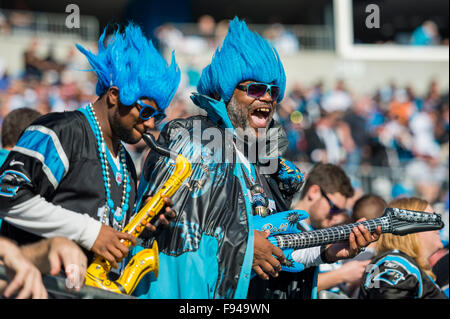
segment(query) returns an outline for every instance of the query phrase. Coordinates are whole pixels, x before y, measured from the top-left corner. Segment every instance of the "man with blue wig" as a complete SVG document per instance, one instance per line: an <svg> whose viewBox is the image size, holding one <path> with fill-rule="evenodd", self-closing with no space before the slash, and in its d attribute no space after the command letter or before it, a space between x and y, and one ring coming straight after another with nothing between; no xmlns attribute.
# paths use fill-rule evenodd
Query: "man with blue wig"
<svg viewBox="0 0 450 319"><path fill-rule="evenodd" d="M288 209L292 195L301 187L303 175L296 167L281 157L287 145L287 141L279 125L272 119L277 102L282 100L286 85L284 69L276 50L263 38L249 30L245 23L236 18L229 23L229 30L221 47L217 49L210 64L204 68L197 87L199 93L190 97L194 103L207 112L207 116L197 116L170 121L163 129L159 137L159 143L186 156L191 161L192 174L173 196L174 208L178 213L175 219L156 236L160 248L158 279L147 276L137 288L136 295L143 298L246 298L251 278L257 276L267 280L271 276L276 278L286 260L281 250L266 239L268 234L254 229L254 214L264 215ZM152 195L173 170L173 161L155 154L149 154L144 165L138 192L139 196ZM315 249L307 256L312 266L320 257L320 249ZM151 240L142 243L144 247L150 247Z"/></svg>
<svg viewBox="0 0 450 319"><path fill-rule="evenodd" d="M137 243L133 236L120 232L127 223L135 205L137 182L135 167L122 142L133 144L139 142L146 130L154 128L155 122L162 119L165 111L177 89L180 79L180 71L173 56L169 66L138 27L130 22L126 27L114 29L107 45L105 45L106 27L98 42L98 54L93 53L78 45L77 47L87 58L98 79L96 90L98 100L73 112L51 113L40 118L25 130L0 171L0 211L4 220L1 230L1 234L14 240L19 244L35 242L42 238L61 236L69 238L81 246L90 259L94 253L104 257L115 269L128 252L128 248L120 241L127 240ZM164 224L175 213L167 207L161 219ZM155 226L149 226L150 230L155 230ZM165 203L171 205L170 199Z"/></svg>

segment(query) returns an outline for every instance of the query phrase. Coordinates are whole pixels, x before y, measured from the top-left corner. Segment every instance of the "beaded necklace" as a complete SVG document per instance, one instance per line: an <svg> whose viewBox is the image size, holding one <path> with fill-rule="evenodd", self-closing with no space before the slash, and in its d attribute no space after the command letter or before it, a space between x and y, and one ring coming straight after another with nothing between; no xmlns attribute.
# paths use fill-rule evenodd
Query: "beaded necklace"
<svg viewBox="0 0 450 319"><path fill-rule="evenodd" d="M123 229L125 220L124 216L128 210L129 206L129 195L131 188L128 175L126 161L125 152L121 143L119 147L120 161L120 172L123 176L123 189L122 194L121 207L114 209L115 204L110 195L110 191L111 187L109 173L107 166L106 144L104 140L102 131L94 109L91 103L87 109L92 122L95 124L93 128L94 134L96 138L102 170L102 172L106 194L106 202L103 216L101 219L102 224L107 222L109 213L112 213L115 220L117 221L119 230Z"/></svg>

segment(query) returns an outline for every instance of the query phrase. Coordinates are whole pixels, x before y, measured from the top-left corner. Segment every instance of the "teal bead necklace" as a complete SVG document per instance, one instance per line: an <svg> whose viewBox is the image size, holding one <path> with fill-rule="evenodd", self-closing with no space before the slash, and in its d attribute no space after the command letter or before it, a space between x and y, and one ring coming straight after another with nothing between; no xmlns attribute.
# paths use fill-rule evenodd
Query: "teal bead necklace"
<svg viewBox="0 0 450 319"><path fill-rule="evenodd" d="M122 194L121 207L114 209L115 204L110 195L110 191L111 187L109 173L107 166L106 146L101 128L92 104L90 104L87 109L90 117L95 126L93 131L97 141L97 146L98 148L106 194L106 203L104 213L101 222L106 223L109 213L112 213L114 218L119 225L120 230L123 229L125 220L125 215L129 208L129 196L131 188L127 169L125 152L121 143L119 147L120 161L120 172L123 176L123 189Z"/></svg>

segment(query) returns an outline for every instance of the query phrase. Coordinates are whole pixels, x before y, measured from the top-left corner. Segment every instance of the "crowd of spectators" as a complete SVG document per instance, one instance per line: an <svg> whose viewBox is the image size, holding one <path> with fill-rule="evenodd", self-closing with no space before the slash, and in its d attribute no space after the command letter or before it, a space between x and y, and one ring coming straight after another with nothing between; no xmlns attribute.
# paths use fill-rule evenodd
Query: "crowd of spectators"
<svg viewBox="0 0 450 319"><path fill-rule="evenodd" d="M393 190L388 198L402 192L412 196L416 191L431 203L444 200L447 193L441 191L448 188L449 107L448 92L435 80L431 81L425 95L417 95L412 87L400 87L391 82L368 95L362 95L347 88L344 81L337 80L334 88L326 89L322 83L306 86L296 83L289 88L274 117L284 125L289 142L288 159L302 163L328 162L344 166L349 175L357 177L378 175L376 167L394 168L383 172L386 178L380 175L370 191L379 191ZM64 61L55 61L52 55L52 48L48 47L48 55L44 58L36 56L37 40L33 40L23 55L24 67L22 74L10 76L6 71L5 60L0 57L0 122L10 111L22 107L30 107L44 114L53 111L73 110L94 100L96 79L91 72L78 71L88 69L73 64L74 50L69 51ZM189 116L201 112L190 103L189 94L193 91L200 74L194 63L183 68L182 82L169 110L167 119ZM144 145L139 145L135 149L137 160ZM206 33L210 27L204 27Z"/></svg>
<svg viewBox="0 0 450 319"><path fill-rule="evenodd" d="M9 34L14 30L19 30L23 29L25 30L30 27L33 23L34 19L33 12L25 10L13 10L8 14L0 10L0 35L5 35Z"/></svg>
<svg viewBox="0 0 450 319"><path fill-rule="evenodd" d="M381 88L371 95L357 95L345 87L345 82L338 80L334 89L326 91L321 83L310 87L304 87L299 84L295 85L280 105L277 117L286 129L289 141L289 156L293 161L313 162L328 162L345 166L350 175L369 171L371 167L394 167L392 182L402 175L407 182L396 187L396 191L404 192L416 185L418 189L409 191L417 191L429 201L433 203L440 199L440 191L448 182L448 148L449 124L448 91L442 93L438 81L431 81L428 91L424 96L417 95L412 87L399 87L392 83Z"/></svg>
<svg viewBox="0 0 450 319"><path fill-rule="evenodd" d="M448 38L441 39L438 28L435 22L431 20L428 20L423 22L420 26L415 29L410 38L410 44L413 45L418 46L441 45L448 45Z"/></svg>
<svg viewBox="0 0 450 319"><path fill-rule="evenodd" d="M228 20L223 20L216 22L212 16L208 15L203 15L198 19L197 23L186 27L177 26L171 23L164 24L155 30L155 36L158 41L161 48L170 51L174 50L183 54L194 56L197 54L207 53L211 50L217 48L222 42L228 30ZM284 56L294 54L298 52L300 48L302 37L294 33L294 31L278 23L268 25L254 26L260 34L270 41L280 54Z"/></svg>
<svg viewBox="0 0 450 319"><path fill-rule="evenodd" d="M276 117L284 126L289 140L288 158L307 167L310 163L327 162L344 166L347 173L354 179L356 184L368 191L378 193L388 200L401 195L419 195L431 203L448 203L448 140L449 132L448 89L442 87L438 80L430 80L429 87L425 94L417 94L412 86L400 86L393 82L379 88L370 94L362 95L346 87L344 81L336 80L336 86L331 89L325 88L322 82L307 87L299 83L293 85L278 109ZM227 31L227 21L216 22L211 16L204 15L200 18L193 30L182 29L172 24L163 25L155 32L161 48L182 53L186 56L191 57L185 71L184 85L189 88L176 103L187 107L186 101L190 91L194 90L199 74L196 68L196 55L217 48ZM257 30L274 45L279 53L284 56L297 52L303 43L288 28L279 24L274 24L265 29ZM434 22L427 20L409 35L410 45L435 45L440 43L438 31Z"/></svg>
<svg viewBox="0 0 450 319"><path fill-rule="evenodd" d="M347 87L344 81L337 79L334 87L329 89L321 82L308 86L297 83L290 86L275 115L285 128L289 143L287 158L297 163L300 168L305 169L318 162L327 162L343 166L356 186L366 192L377 193L387 200L402 195L419 195L431 203L440 205L443 211L448 205L449 114L448 89L436 80L431 80L427 92L419 96L411 86L402 87L390 82L369 94L362 95ZM6 70L6 57L0 57L0 122L12 110L23 107L30 107L43 114L56 111L73 110L94 101L96 80L93 73L80 71L89 68L75 64L75 49L70 49L64 61L56 61L53 55L53 48L49 45L46 57L36 55L39 41L34 39L23 54L23 72L19 74L8 74ZM202 113L190 101L189 96L195 89L201 67L195 60L195 52L202 48L209 49L215 48L222 40L227 31L226 21L216 22L211 16L202 16L197 25L198 35L188 37L173 25L167 24L157 29L156 37L162 47L194 58L184 66L180 87L167 111L167 120ZM290 34L280 25L275 25L265 31L265 36L287 54L296 50ZM142 143L129 147L139 172L141 160L146 146Z"/></svg>
<svg viewBox="0 0 450 319"><path fill-rule="evenodd" d="M449 113L448 88L442 88L438 81L431 79L427 92L421 95L416 94L413 87L403 87L391 82L369 94L362 95L347 87L343 80L336 80L335 86L329 90L321 81L309 86L296 83L289 88L274 117L285 127L289 145L286 157L304 170L319 162L331 163L343 167L350 177L357 191L354 200L360 198L363 193L377 193L387 200L401 196L419 196L435 206L437 212L442 213L446 227L441 233L442 242L448 247L448 221L449 199L448 184L449 144ZM6 57L0 57L0 127L5 116L14 110L24 107L34 109L43 114L51 112L71 111L96 100L95 90L96 79L93 73L78 71L86 68L74 65L75 50L69 51L64 61L56 61L49 46L47 56L43 58L36 53L39 42L33 39L23 55L23 71L19 74L9 74L6 70ZM156 34L162 46L195 56L195 52L202 48L207 49L215 48L222 40L227 31L225 22L216 23L210 16L204 16L199 22L200 36L187 37L173 25L164 25L158 29ZM193 60L191 65L184 67L180 87L167 111L166 121L202 113L190 101L189 96L194 90L199 77L198 68ZM280 50L287 54L297 51L299 44L281 25L275 25L264 34ZM141 160L145 157L145 144L127 145L139 173ZM369 184L364 184L364 178L369 179ZM355 201L349 203L350 209Z"/></svg>
<svg viewBox="0 0 450 319"><path fill-rule="evenodd" d="M227 20L216 21L211 15L203 15L198 20L196 24L189 24L177 25L170 23L162 24L155 32L155 36L158 40L161 48L166 49L170 51L175 50L184 54L192 56L206 53L220 45L227 32L228 24ZM278 23L263 25L254 25L253 28L270 42L277 50L280 55L285 56L294 54L304 49L333 49L333 32L328 33L328 26L324 25L308 26L310 25L285 25ZM394 30L395 40L391 41L374 40L370 43L377 44L391 44L421 46L448 46L448 38L441 36L437 24L431 20L426 20L419 25L413 28L408 32L404 31ZM358 43L363 42L356 37L355 42Z"/></svg>
<svg viewBox="0 0 450 319"><path fill-rule="evenodd" d="M415 93L413 87L400 87L391 83L377 90L371 95L357 95L345 86L344 81L338 80L334 88L327 91L321 82L308 88L299 84L295 85L278 107L277 118L285 128L289 143L288 158L304 169L315 163L322 162L332 163L343 167L352 180L356 191L355 200L364 193L376 193L387 201L402 196L419 196L434 205L435 210L443 214L446 226L448 225L449 187L448 181L449 167L449 112L448 91L442 89L437 81L432 80L426 93L422 96ZM448 226L440 233L444 243L448 243Z"/></svg>

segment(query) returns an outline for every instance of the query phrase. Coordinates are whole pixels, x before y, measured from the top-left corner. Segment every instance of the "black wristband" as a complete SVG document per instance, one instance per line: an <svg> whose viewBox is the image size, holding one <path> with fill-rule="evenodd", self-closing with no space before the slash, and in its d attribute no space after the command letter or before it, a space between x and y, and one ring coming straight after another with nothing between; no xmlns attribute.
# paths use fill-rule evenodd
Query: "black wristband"
<svg viewBox="0 0 450 319"><path fill-rule="evenodd" d="M320 257L323 263L330 264L334 262L328 260L326 256L326 246L321 246L320 251Z"/></svg>

